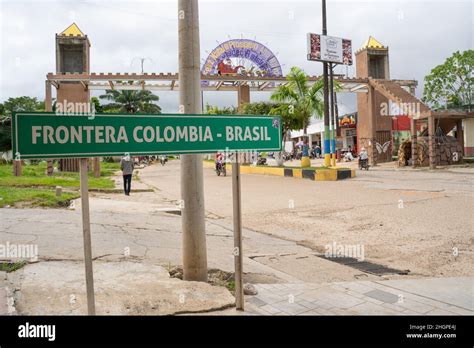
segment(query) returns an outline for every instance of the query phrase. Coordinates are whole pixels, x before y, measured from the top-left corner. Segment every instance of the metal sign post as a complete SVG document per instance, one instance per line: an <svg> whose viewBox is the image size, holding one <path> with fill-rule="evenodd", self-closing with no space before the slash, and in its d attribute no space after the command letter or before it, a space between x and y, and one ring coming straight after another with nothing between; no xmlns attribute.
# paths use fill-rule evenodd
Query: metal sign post
<svg viewBox="0 0 474 348"><path fill-rule="evenodd" d="M83 235L85 265L87 297L88 313L90 315L95 315L95 307L94 284L93 277L92 254L91 239L90 218L89 205L88 182L88 158L80 158L80 179L81 201L82 213Z"/></svg>
<svg viewBox="0 0 474 348"><path fill-rule="evenodd" d="M235 287L236 309L239 310L244 310L243 278L243 261L242 238L242 229L241 206L241 191L240 168L237 153L235 153L235 158L232 162L232 181L233 203L233 216L234 238L234 254L235 276Z"/></svg>

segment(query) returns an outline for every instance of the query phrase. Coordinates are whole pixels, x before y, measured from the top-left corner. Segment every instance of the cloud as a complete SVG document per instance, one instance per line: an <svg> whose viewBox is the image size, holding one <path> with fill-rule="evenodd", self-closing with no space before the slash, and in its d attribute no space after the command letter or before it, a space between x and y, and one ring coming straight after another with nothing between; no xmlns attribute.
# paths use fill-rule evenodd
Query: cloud
<svg viewBox="0 0 474 348"><path fill-rule="evenodd" d="M0 81L0 101L16 96L27 95L44 98L44 82L46 74L55 70L55 36L74 21L89 36L91 43L91 70L95 72L140 72L139 56L149 58L144 63L145 72L178 72L177 0L169 1L97 1L40 1L2 0L0 4L1 8L0 45L1 60ZM390 48L390 60L391 78L416 79L420 84L416 94L421 95L423 78L435 66L441 63L456 50L472 49L472 2L465 1L329 1L328 6L328 31L330 35L352 39L354 49L358 49L370 34ZM321 1L269 1L265 0L245 1L200 1L200 26L201 58L206 58L206 51L211 51L217 44L231 38L255 38L276 53L285 73L294 65L304 68L309 75L321 74L323 64L306 61L306 32L321 32ZM205 101L222 106L237 104L236 92L205 92ZM159 93L164 112L177 112L178 92ZM355 96L340 95L341 108L351 111L355 109ZM252 93L251 100L267 100L269 93ZM355 76L355 67L348 67L349 76ZM336 73L346 73L346 67L337 67Z"/></svg>

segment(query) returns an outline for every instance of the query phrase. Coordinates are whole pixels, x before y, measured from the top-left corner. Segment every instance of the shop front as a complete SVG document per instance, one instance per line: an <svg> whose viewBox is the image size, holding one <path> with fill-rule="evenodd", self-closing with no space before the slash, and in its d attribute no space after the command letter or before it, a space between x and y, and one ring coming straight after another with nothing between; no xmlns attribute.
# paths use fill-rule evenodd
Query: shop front
<svg viewBox="0 0 474 348"><path fill-rule="evenodd" d="M340 137L342 141L342 147L341 152L351 151L354 153L358 153L357 144L357 129L356 131L357 123L357 112L348 114L342 115L338 117L338 124L340 131Z"/></svg>

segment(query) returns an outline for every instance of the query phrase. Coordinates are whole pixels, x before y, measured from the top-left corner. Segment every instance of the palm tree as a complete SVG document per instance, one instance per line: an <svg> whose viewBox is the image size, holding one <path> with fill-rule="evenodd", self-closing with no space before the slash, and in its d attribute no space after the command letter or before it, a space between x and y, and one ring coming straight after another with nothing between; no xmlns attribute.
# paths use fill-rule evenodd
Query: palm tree
<svg viewBox="0 0 474 348"><path fill-rule="evenodd" d="M314 114L317 118L321 118L323 113L323 81L319 80L311 86L309 85L306 73L301 69L297 67L292 67L289 74L286 76L288 82L287 84L279 86L275 92L271 95L271 100L282 103L288 104L288 112L293 115L294 120L293 125L297 125L299 129L304 129L304 133L305 135L311 118Z"/></svg>
<svg viewBox="0 0 474 348"><path fill-rule="evenodd" d="M158 96L147 90L106 90L106 94L100 96L99 98L109 100L112 102L104 105L103 106L104 111L116 111L128 113L146 113L161 114L161 107L154 103L160 100Z"/></svg>

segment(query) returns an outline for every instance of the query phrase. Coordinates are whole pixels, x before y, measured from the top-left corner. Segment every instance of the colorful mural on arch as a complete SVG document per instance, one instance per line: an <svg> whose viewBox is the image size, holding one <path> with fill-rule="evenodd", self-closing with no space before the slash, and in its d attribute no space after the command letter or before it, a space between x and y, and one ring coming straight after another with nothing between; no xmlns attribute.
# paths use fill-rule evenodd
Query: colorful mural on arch
<svg viewBox="0 0 474 348"><path fill-rule="evenodd" d="M202 74L216 75L219 74L236 74L248 76L283 76L281 65L273 52L264 45L253 40L245 39L232 39L218 45L209 55L203 65L201 70Z"/></svg>

